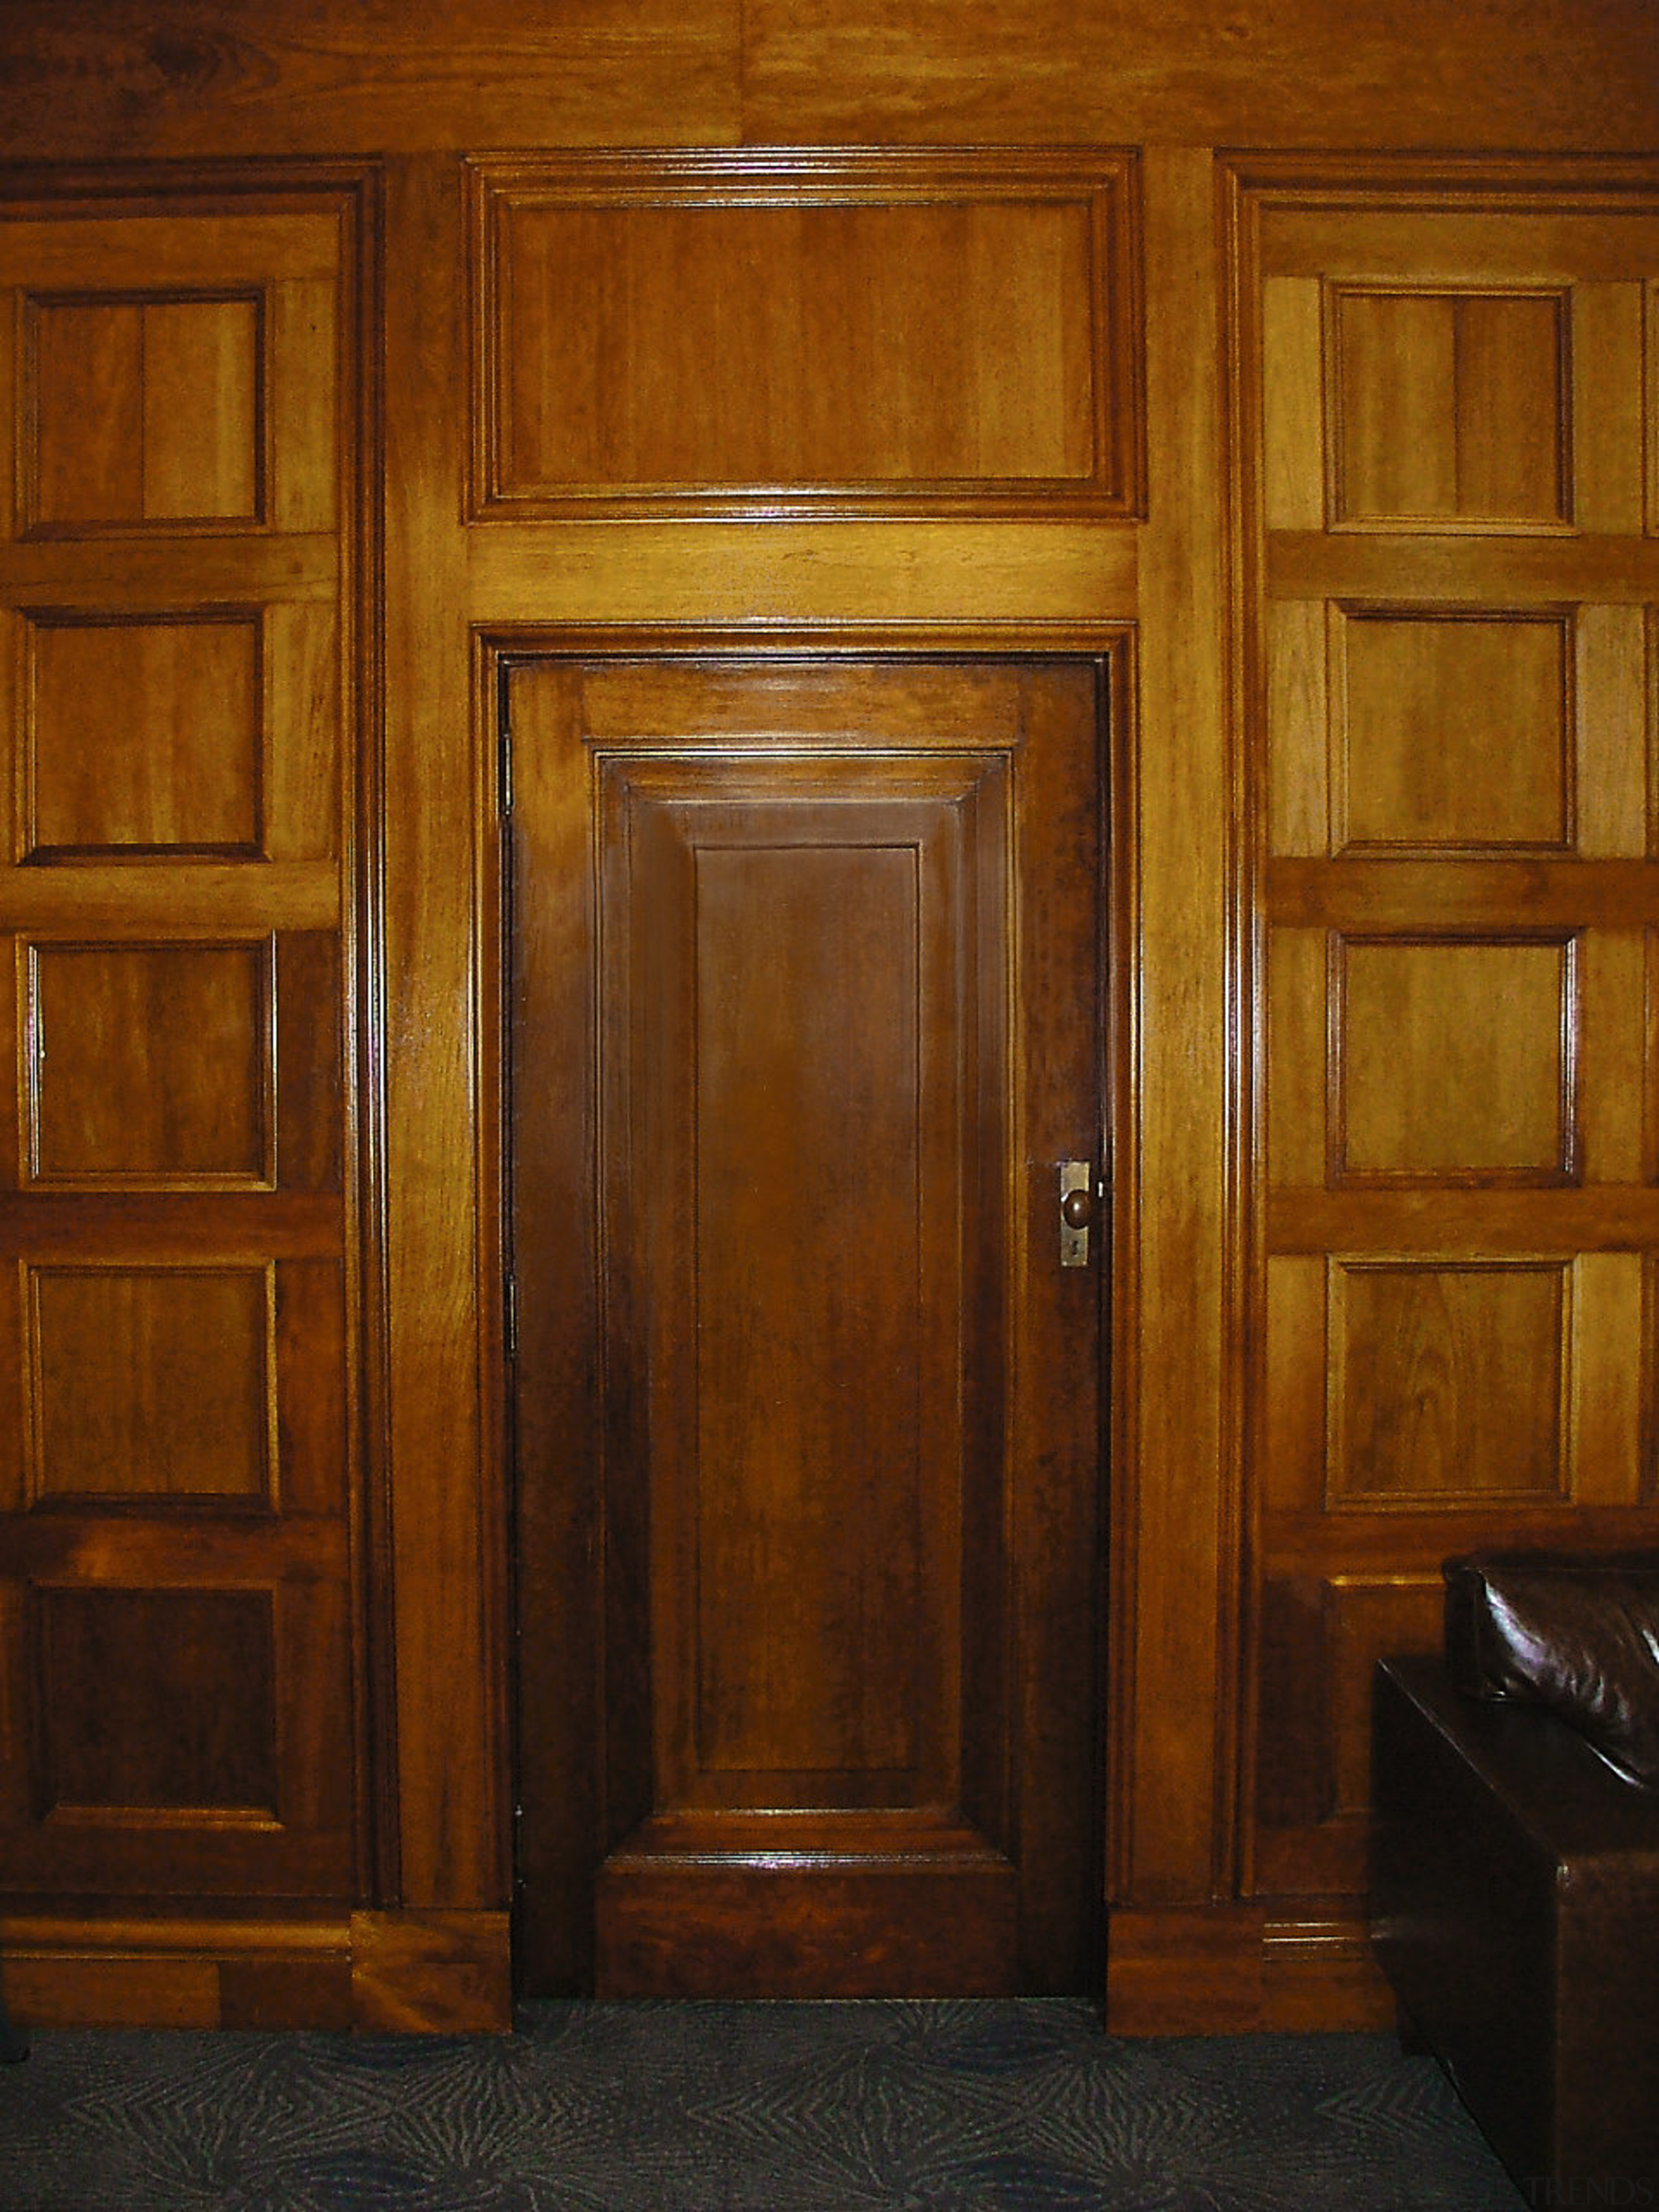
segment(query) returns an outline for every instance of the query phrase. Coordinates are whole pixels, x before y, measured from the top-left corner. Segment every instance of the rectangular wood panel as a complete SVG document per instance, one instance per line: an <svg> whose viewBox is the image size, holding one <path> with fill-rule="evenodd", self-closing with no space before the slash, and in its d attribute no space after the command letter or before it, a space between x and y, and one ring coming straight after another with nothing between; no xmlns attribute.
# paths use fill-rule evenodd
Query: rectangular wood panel
<svg viewBox="0 0 1659 2212"><path fill-rule="evenodd" d="M100 1497L132 1501L199 1496L275 1505L274 1268L157 1268L29 1267L27 1282L33 1401L32 1493L36 1502Z"/></svg>
<svg viewBox="0 0 1659 2212"><path fill-rule="evenodd" d="M264 340L264 297L257 292L223 295L29 296L25 386L33 404L33 441L25 453L26 526L45 533L254 523L263 515Z"/></svg>
<svg viewBox="0 0 1659 2212"><path fill-rule="evenodd" d="M1579 1024L1573 939L1409 937L1336 936L1332 944L1333 1182L1561 1182L1577 1175L1578 1147L1574 1046Z"/></svg>
<svg viewBox="0 0 1659 2212"><path fill-rule="evenodd" d="M695 853L698 1089L736 1109L697 1115L695 1273L697 1286L696 1754L698 1767L735 1771L903 1771L916 1757L916 1716L903 1692L917 1680L921 1446L922 1203L916 855L910 846L735 848L700 844ZM760 1018L781 975L791 994L784 1018ZM848 1360L862 1365L866 1386L850 1394L833 1381ZM831 1482L804 1480L815 1467L836 1471Z"/></svg>
<svg viewBox="0 0 1659 2212"><path fill-rule="evenodd" d="M1333 525L1476 528L1559 526L1572 519L1566 367L1567 294L1559 290L1389 289L1341 283L1328 289L1330 414L1335 428L1330 511Z"/></svg>
<svg viewBox="0 0 1659 2212"><path fill-rule="evenodd" d="M1004 765L940 753L914 765L615 762L605 769L605 937L627 959L630 991L602 1048L616 1119L614 1224L659 1191L648 1276L611 1279L647 1334L658 1476L648 1512L657 1553L653 1626L661 1805L817 1802L901 1803L960 1793L954 1753L961 1631L951 1557L978 1515L974 1444L963 1415L1003 1387L997 1302L972 1289L996 1279L995 1224L978 1212L1006 1154L1004 1103L969 1080L975 1049L1000 1056L1001 887L981 850L1006 805ZM970 1352L955 1337L965 1297L979 1326ZM963 1278L963 1249L979 1253L977 1277Z"/></svg>
<svg viewBox="0 0 1659 2212"><path fill-rule="evenodd" d="M1524 1498L1565 1498L1570 1487L1565 1418L1569 1397L1569 1269L1561 1262L1447 1263L1343 1261L1333 1263L1328 1504L1335 1508Z"/></svg>
<svg viewBox="0 0 1659 2212"><path fill-rule="evenodd" d="M264 843L264 690L260 616L252 612L145 620L65 617L33 621L27 628L24 819L18 857L23 860L158 853L256 854Z"/></svg>
<svg viewBox="0 0 1659 2212"><path fill-rule="evenodd" d="M1565 849L1571 844L1575 795L1572 628L1568 617L1547 613L1467 615L1343 605L1337 610L1331 641L1343 719L1337 738L1334 848L1338 852L1480 848Z"/></svg>
<svg viewBox="0 0 1659 2212"><path fill-rule="evenodd" d="M1395 1652L1436 1650L1441 1642L1443 1590L1437 1567L1272 1577L1264 1584L1261 1667L1256 1700L1255 1832L1249 1888L1257 1895L1362 1889L1366 1882L1372 1680L1377 1659Z"/></svg>
<svg viewBox="0 0 1659 2212"><path fill-rule="evenodd" d="M481 516L585 511L670 502L698 508L754 500L848 509L1128 512L1136 502L1132 168L1122 158L868 156L859 163L712 155L472 165L477 292L474 511Z"/></svg>
<svg viewBox="0 0 1659 2212"><path fill-rule="evenodd" d="M274 1181L273 940L243 944L40 945L27 948L29 1132L25 1180L39 1184L268 1185Z"/></svg>
<svg viewBox="0 0 1659 2212"><path fill-rule="evenodd" d="M40 1818L48 1821L152 1813L276 1821L278 1772L272 1599L268 1592L44 1589L33 1599L39 1700L35 1711Z"/></svg>

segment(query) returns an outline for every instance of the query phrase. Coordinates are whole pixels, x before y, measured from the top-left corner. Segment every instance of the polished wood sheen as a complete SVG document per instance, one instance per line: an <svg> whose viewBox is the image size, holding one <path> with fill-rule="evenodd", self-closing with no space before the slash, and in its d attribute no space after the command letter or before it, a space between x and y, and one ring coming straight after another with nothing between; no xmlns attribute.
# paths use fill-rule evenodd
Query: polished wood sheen
<svg viewBox="0 0 1659 2212"><path fill-rule="evenodd" d="M0 9L0 1978L21 2018L466 2028L507 2019L506 1907L512 1891L504 1026L496 672L544 653L609 670L647 833L699 811L641 781L695 726L640 672L703 654L814 656L885 696L888 662L1058 661L1110 649L1114 988L1105 1013L1056 986L1109 1075L1114 1121L1105 1693L1093 1722L1078 1577L1094 1535L1060 1496L1007 1532L1024 1578L1013 1665L966 1634L969 1809L996 1800L986 1745L1016 1739L1099 1777L1103 1836L1035 1782L1019 1791L1021 1863L1065 1864L1060 1881L1014 1894L946 1804L918 1889L869 1872L879 1823L919 1810L866 1804L833 1909L779 1877L781 1978L831 1960L949 1869L960 1945L922 1914L879 1971L1066 1951L1067 1902L1105 1883L1108 2018L1126 2031L1376 2025L1387 2001L1366 1977L1365 1676L1390 1644L1436 1639L1437 1564L1449 1551L1653 1534L1659 1494L1659 15L1647 0L14 0ZM885 1419L867 1438L841 1395L815 1387L787 1268L812 1179L755 1267L782 1361L750 1358L752 1317L706 1331L720 1474L702 1492L679 1482L657 1590L615 1440L572 1421L555 1437L567 1484L521 1533L556 1561L528 1661L555 1732L573 1698L617 1757L555 1755L529 1894L574 1898L664 1753L718 1794L740 1770L720 1759L830 1757L878 1796L896 1768L871 1764L948 1742L932 1680L870 1696L844 1656L866 1591L910 1589L939 1531L919 1447L892 1489L855 1478L803 1498L797 1541L764 1517L763 1422L745 1426L732 1377L764 1373L789 1434L866 1443L885 1486L912 1431L875 1361ZM53 1592L143 1598L126 1656L149 1780L205 1799L41 1820L39 1599ZM707 1975L753 1917L738 1844L706 1875L699 1923L676 1899L707 1806L660 1814L617 1869L608 1957ZM227 1741L249 1771L274 1735L277 1829L230 1816L164 1691L221 1596L269 1608L273 1701L225 1686ZM562 1405L647 1268L601 1272L580 1218L556 1321L522 1300L522 1339ZM538 961L545 1053L535 1086L561 1126L587 1112L586 951ZM724 897L782 901L792 963L809 951L842 863L741 851L714 860ZM728 1238L684 1194L646 1216L682 1286L705 1240L728 1289L746 1288ZM113 1639L82 1622L54 1647L64 1711L94 1725ZM738 1114L674 1154L721 1178L755 1249ZM1071 1280L1028 1271L1006 1373L1052 1372L1043 1296ZM896 1052L902 969L860 954L880 1049ZM769 1034L719 1030L724 1080L778 1079ZM698 751L775 750L744 687ZM950 1627L947 1607L882 1621L884 1665ZM710 1640L708 1686L658 1698L657 1661ZM814 1143L845 1153L833 1082L804 1103ZM556 866L581 881L590 849L586 785ZM741 1570L765 1592L767 1638L727 1601ZM847 1572L814 1577L808 1528L846 1544ZM809 1674L752 1681L775 1632ZM271 946L261 994L221 950ZM706 1593L689 1547L707 1532L726 1578ZM714 933L750 981L759 963L735 923ZM591 927L572 902L548 925L562 947Z"/></svg>
<svg viewBox="0 0 1659 2212"><path fill-rule="evenodd" d="M103 622L60 617L31 625L24 745L29 785L21 857L38 860L173 851L254 854L263 847L264 802L261 626L256 615L181 620Z"/></svg>
<svg viewBox="0 0 1659 2212"><path fill-rule="evenodd" d="M348 201L333 181L289 188L128 192L68 210L24 192L0 219L0 282L10 332L0 381L0 602L8 672L0 699L8 811L0 850L0 916L13 971L0 1036L10 1071L0 1113L0 1425L11 1441L0 1468L0 1889L20 1897L115 1900L118 1917L173 1899L350 1900L362 1850L355 1252L345 1201L356 1174L350 1122L345 675L354 539L343 531L349 441ZM135 1957L74 1965L91 2008L137 2018L143 1989L167 2016L204 2020L342 2010L343 1978L319 1961L214 1968L188 1957L161 1977Z"/></svg>
<svg viewBox="0 0 1659 2212"><path fill-rule="evenodd" d="M1101 1082L1085 1018L1097 988L1098 703L1090 668L755 663L526 666L514 670L514 1145L525 1975L532 1989L596 1984L605 1994L890 1994L1087 1987L1091 1937L1089 1623L1093 1604L1099 1269L1060 1272L1058 1161L1097 1156ZM1063 1564L1041 1532L1066 1530Z"/></svg>
<svg viewBox="0 0 1659 2212"><path fill-rule="evenodd" d="M1647 1243L1650 1016L1639 938L1655 889L1648 805L1655 763L1653 666L1639 572L1644 436L1634 293L1659 270L1650 202L1608 210L1565 195L1544 210L1443 194L1431 208L1285 171L1252 204L1262 368L1251 401L1261 542L1249 563L1259 669L1255 770L1264 791L1267 1059L1262 1359L1257 1371L1248 1703L1254 1788L1244 1840L1249 1887L1265 1897L1364 1891L1370 1668L1382 1653L1438 1644L1440 1561L1480 1543L1638 1541L1650 1525Z"/></svg>
<svg viewBox="0 0 1659 2212"><path fill-rule="evenodd" d="M1079 163L1044 156L917 162L893 154L803 164L744 155L476 165L471 179L480 291L475 311L475 499L480 516L764 505L764 511L1127 512L1138 499L1134 333L1124 313L1133 295L1133 165L1110 157Z"/></svg>
<svg viewBox="0 0 1659 2212"><path fill-rule="evenodd" d="M273 1434L276 1268L59 1268L28 1269L33 1489L36 1498L239 1497L270 1507L278 1455Z"/></svg>
<svg viewBox="0 0 1659 2212"><path fill-rule="evenodd" d="M150 297L109 303L49 296L31 300L29 319L36 435L31 520L45 532L88 527L128 528L184 520L250 521L260 516L263 441L259 404L262 377L260 299L257 294L238 299Z"/></svg>

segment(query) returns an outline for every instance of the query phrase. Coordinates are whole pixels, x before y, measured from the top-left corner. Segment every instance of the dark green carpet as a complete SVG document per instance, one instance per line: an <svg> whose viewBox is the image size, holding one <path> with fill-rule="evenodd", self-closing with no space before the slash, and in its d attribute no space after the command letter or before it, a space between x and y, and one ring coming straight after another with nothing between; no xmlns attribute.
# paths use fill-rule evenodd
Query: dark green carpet
<svg viewBox="0 0 1659 2212"><path fill-rule="evenodd" d="M977 2001L943 2003L531 2005L510 2038L401 2039L305 2033L37 2033L27 2063L0 2070L0 2205L7 2212L1514 2212L1522 2203L1433 2063L1377 2035L1127 2041L1101 2036L1085 2004Z"/></svg>

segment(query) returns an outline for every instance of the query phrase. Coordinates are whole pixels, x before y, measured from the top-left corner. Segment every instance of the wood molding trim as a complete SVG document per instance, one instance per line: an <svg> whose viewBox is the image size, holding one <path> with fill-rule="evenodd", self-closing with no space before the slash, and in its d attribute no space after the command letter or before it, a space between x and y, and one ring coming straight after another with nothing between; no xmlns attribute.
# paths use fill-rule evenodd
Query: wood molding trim
<svg viewBox="0 0 1659 2212"><path fill-rule="evenodd" d="M453 2033L506 2032L511 2026L510 1919L504 1911L434 1911L352 1914L350 1923L353 2025L381 2031Z"/></svg>
<svg viewBox="0 0 1659 2212"><path fill-rule="evenodd" d="M0 1920L0 1991L14 2020L40 2029L122 2027L367 2029L435 2033L504 2033L511 2023L507 1916L498 1913L360 1913L301 1921L82 1920L58 1916Z"/></svg>
<svg viewBox="0 0 1659 2212"><path fill-rule="evenodd" d="M1222 1904L1213 1907L1116 1912L1109 1926L1105 2022L1108 2033L1124 2036L1346 2031L1385 2028L1395 2020L1392 1996L1371 1956L1368 1930L1361 1918L1274 1920L1269 1908Z"/></svg>

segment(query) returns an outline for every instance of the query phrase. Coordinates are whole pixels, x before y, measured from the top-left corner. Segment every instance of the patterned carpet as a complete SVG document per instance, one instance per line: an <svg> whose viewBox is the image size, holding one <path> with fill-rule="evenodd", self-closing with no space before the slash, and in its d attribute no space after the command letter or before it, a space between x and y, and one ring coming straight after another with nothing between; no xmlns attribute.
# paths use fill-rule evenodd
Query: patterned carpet
<svg viewBox="0 0 1659 2212"><path fill-rule="evenodd" d="M511 2038L397 2039L313 2033L37 2033L27 2062L0 2070L0 2204L6 2212L1512 2212L1522 2203L1432 2063L1376 2035L1121 2041L1102 2036L1085 2004L980 2002L936 2003L530 2005Z"/></svg>

